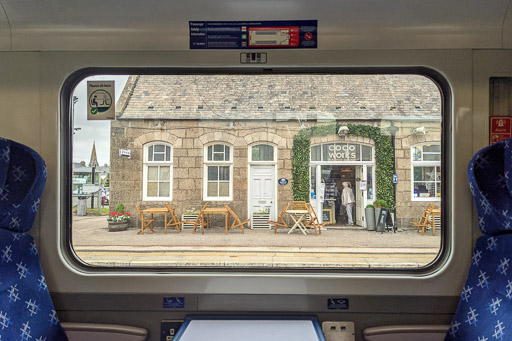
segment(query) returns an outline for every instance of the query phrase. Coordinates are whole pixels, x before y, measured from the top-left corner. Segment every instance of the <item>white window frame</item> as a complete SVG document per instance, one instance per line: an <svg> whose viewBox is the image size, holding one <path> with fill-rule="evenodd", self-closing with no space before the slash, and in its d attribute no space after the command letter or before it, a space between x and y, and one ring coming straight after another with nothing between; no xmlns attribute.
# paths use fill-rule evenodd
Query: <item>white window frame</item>
<svg viewBox="0 0 512 341"><path fill-rule="evenodd" d="M222 142L214 142L204 146L204 152L203 183L203 201L233 201L233 155L234 151L232 145ZM208 196L208 168L211 166L229 166L229 196L225 197L216 196L214 197ZM208 160L208 149L211 145L213 149L215 145L222 145L230 149L229 156L229 160L220 161ZM221 182L218 179L217 182Z"/></svg>
<svg viewBox="0 0 512 341"><path fill-rule="evenodd" d="M435 170L437 167L441 167L441 160L437 161L414 161L414 149L418 147L422 147L422 160L424 155L423 148L426 145L441 145L437 142L428 142L420 144L412 145L410 150L411 164L411 201L418 201L422 202L427 201L441 201L441 197L433 196L435 197L414 197L414 182L415 184L414 175L414 171L415 167L434 167ZM437 182L442 182L435 180L428 181L434 183L435 189L437 194ZM441 155L441 150L438 154ZM439 173L439 178L441 175Z"/></svg>
<svg viewBox="0 0 512 341"><path fill-rule="evenodd" d="M143 150L143 190L142 201L172 201L173 191L173 161L174 149L172 144L162 141L156 141L145 144ZM148 166L170 166L169 197L155 197L147 196L147 188L148 182L147 178L148 174ZM170 148L170 161L148 161L149 147L158 145L163 145ZM159 184L160 187L160 181Z"/></svg>

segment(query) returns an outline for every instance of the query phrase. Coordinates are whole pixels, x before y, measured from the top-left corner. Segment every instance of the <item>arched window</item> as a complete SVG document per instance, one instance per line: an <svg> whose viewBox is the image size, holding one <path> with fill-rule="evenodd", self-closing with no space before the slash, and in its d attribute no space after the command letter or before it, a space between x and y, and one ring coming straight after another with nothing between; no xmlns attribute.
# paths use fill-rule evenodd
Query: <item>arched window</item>
<svg viewBox="0 0 512 341"><path fill-rule="evenodd" d="M204 168L204 187L203 196L205 201L228 201L232 200L232 190L233 178L232 174L233 168L232 150L231 146L224 144L213 144L205 147Z"/></svg>
<svg viewBox="0 0 512 341"><path fill-rule="evenodd" d="M412 200L417 201L424 201L441 200L441 149L439 143L425 143L427 144L416 145L411 147L411 164L412 174L411 178L412 194Z"/></svg>
<svg viewBox="0 0 512 341"><path fill-rule="evenodd" d="M276 149L272 145L266 144L257 144L250 147L250 162L271 162L276 161L275 152Z"/></svg>
<svg viewBox="0 0 512 341"><path fill-rule="evenodd" d="M172 152L172 145L162 142L155 142L144 145L143 168L143 201L172 201L172 177L173 173Z"/></svg>

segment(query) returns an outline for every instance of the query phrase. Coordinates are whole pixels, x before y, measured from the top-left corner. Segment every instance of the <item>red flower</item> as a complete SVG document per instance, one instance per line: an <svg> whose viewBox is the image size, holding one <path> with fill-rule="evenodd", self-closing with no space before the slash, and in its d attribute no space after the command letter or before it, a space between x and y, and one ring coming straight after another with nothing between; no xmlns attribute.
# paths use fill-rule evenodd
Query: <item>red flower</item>
<svg viewBox="0 0 512 341"><path fill-rule="evenodd" d="M109 212L110 215L114 215L114 212Z"/></svg>
<svg viewBox="0 0 512 341"><path fill-rule="evenodd" d="M130 213L126 212L125 211L125 215L130 216Z"/></svg>

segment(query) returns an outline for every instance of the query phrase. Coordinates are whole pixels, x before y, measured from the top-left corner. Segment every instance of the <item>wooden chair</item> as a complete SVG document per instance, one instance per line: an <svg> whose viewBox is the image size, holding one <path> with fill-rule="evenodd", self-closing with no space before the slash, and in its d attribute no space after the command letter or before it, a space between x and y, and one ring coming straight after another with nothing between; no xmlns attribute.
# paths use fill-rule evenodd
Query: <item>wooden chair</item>
<svg viewBox="0 0 512 341"><path fill-rule="evenodd" d="M293 210L306 210L306 201L293 201L292 206Z"/></svg>
<svg viewBox="0 0 512 341"><path fill-rule="evenodd" d="M284 219L284 215L288 209L290 205L290 203L287 203L287 205L285 207L281 212L277 220L278 221L270 221L269 219L268 224L271 225L275 225L275 235L277 232L277 228L280 227L285 227L287 228L288 226Z"/></svg>
<svg viewBox="0 0 512 341"><path fill-rule="evenodd" d="M230 228L229 227L230 230L235 228L240 226L242 233L244 233L244 227L243 225L248 223L250 220L251 219L247 219L242 222L239 218L238 216L230 207L226 205L225 208L234 219L234 220ZM227 235L227 230L226 233Z"/></svg>
<svg viewBox="0 0 512 341"><path fill-rule="evenodd" d="M181 232L182 228L183 221L179 220L174 207L172 207L169 203L165 203L166 208L169 212L170 216L169 220L165 224L165 230L164 234L168 233L167 232L167 227L172 227L176 229L178 233Z"/></svg>
<svg viewBox="0 0 512 341"><path fill-rule="evenodd" d="M137 233L139 234L143 234L144 232L144 230L146 230L150 233L153 233L153 230L154 218L152 217L149 219L144 218L144 217L139 205L136 205L136 211L139 218L141 222L141 230Z"/></svg>
<svg viewBox="0 0 512 341"><path fill-rule="evenodd" d="M433 226L431 218L432 212L435 207L435 204L431 203L430 203L426 209L424 211L418 222L412 222L413 225L417 227L417 232L422 232L422 236L424 233L426 228L429 227Z"/></svg>
<svg viewBox="0 0 512 341"><path fill-rule="evenodd" d="M306 228L311 227L313 227L315 231L315 235L317 235L317 230L318 228L318 233L321 234L321 228L325 226L327 224L325 223L320 223L318 217L315 212L311 204L310 203L306 203L306 208L310 217L309 221L305 224Z"/></svg>
<svg viewBox="0 0 512 341"><path fill-rule="evenodd" d="M205 220L205 216L204 211L206 208L208 204L208 201L202 208L195 221L194 222L190 221L183 221L183 223L192 224L194 224L193 231L193 233L195 233L197 226L201 226L202 232L203 235L204 233L204 226L209 224L208 218L206 216L206 222Z"/></svg>

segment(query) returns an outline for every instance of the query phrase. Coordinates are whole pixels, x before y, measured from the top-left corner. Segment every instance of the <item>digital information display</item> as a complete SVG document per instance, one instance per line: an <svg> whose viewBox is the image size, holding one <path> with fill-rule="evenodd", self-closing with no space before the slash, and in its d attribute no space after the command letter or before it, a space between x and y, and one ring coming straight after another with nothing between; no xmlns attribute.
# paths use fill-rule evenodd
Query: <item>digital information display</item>
<svg viewBox="0 0 512 341"><path fill-rule="evenodd" d="M229 21L225 22L221 21L189 21L190 49L258 49L317 48L317 20L300 20L298 21L258 21L236 22Z"/></svg>

